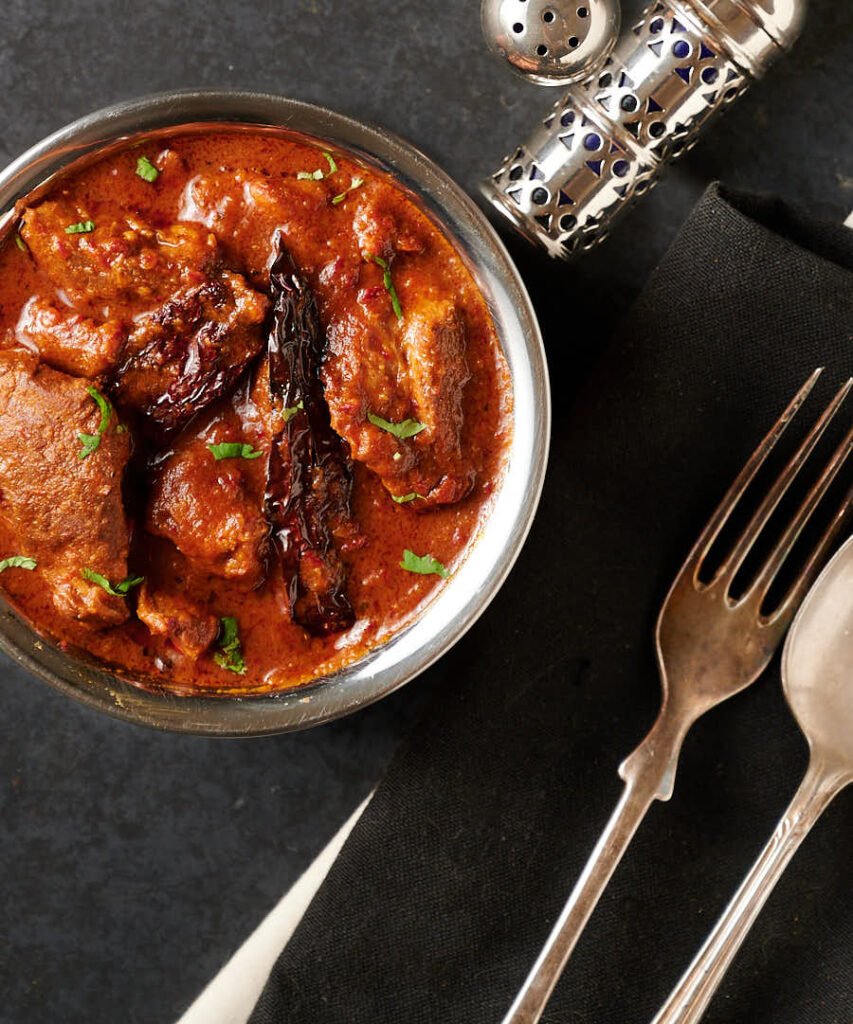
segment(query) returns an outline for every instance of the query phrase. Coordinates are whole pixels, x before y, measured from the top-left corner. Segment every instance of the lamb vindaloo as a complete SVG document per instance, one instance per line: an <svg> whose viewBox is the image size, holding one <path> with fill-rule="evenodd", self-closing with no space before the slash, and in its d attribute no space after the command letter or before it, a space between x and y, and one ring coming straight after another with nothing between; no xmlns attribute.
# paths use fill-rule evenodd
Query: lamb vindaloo
<svg viewBox="0 0 853 1024"><path fill-rule="evenodd" d="M486 303L450 241L395 182L338 152L282 133L219 128L126 146L65 174L46 193L20 202L15 226L0 250L0 589L36 630L68 649L85 651L138 685L177 693L260 694L293 687L350 663L412 621L460 564L481 527L501 478L511 436L512 388Z"/></svg>

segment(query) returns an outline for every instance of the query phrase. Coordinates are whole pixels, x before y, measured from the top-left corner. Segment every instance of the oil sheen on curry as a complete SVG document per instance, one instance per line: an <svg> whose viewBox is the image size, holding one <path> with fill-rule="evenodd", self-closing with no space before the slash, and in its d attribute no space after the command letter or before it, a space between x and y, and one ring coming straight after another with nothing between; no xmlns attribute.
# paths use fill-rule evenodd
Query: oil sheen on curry
<svg viewBox="0 0 853 1024"><path fill-rule="evenodd" d="M511 432L511 384L487 306L454 247L401 187L340 152L282 133L229 130L224 126L116 149L57 180L49 192L19 203L18 220L0 249L0 588L37 631L74 653L82 650L140 686L182 694L266 693L297 686L352 662L412 621L459 567L482 528L504 468Z"/></svg>

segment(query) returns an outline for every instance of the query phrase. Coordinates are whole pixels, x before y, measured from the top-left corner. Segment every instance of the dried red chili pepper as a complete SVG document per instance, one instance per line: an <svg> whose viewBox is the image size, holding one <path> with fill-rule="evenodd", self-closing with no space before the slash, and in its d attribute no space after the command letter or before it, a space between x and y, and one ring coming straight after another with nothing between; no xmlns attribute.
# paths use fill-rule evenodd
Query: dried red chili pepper
<svg viewBox="0 0 853 1024"><path fill-rule="evenodd" d="M273 440L266 497L266 508L289 596L292 617L312 635L321 636L351 628L356 618L346 590L346 571L334 543L334 532L351 521L352 466L346 445L332 429L320 373L326 343L314 296L298 273L280 235L276 243L276 257L269 272L273 305L273 324L268 341L271 392L274 408L280 401L284 425Z"/></svg>

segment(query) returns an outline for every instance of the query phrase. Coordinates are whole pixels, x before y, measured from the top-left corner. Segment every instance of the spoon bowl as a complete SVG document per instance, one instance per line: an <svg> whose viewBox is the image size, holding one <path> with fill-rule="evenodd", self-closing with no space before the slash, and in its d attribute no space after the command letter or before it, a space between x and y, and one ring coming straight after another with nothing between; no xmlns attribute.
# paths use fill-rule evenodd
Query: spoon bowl
<svg viewBox="0 0 853 1024"><path fill-rule="evenodd" d="M824 759L844 767L853 777L853 538L851 536L828 565L804 601L791 629L784 649L782 666L783 686L787 700L813 752L818 751Z"/></svg>

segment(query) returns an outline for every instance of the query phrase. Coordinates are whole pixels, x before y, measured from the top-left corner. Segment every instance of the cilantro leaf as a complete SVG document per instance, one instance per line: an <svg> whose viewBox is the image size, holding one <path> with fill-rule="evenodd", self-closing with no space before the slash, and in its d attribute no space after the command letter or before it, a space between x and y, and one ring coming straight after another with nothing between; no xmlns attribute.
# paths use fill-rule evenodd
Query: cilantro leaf
<svg viewBox="0 0 853 1024"><path fill-rule="evenodd" d="M83 447L79 455L79 459L84 459L98 449L103 435L108 425L113 410L109 402L92 385L87 388L88 393L96 403L101 413L101 418L96 434L79 434L78 439Z"/></svg>
<svg viewBox="0 0 853 1024"><path fill-rule="evenodd" d="M322 180L326 177L330 176L338 171L338 167L332 154L327 151L322 151L324 156L329 164L329 171L325 173L322 169L318 169L312 172L308 172L302 171L297 173L297 178L303 180Z"/></svg>
<svg viewBox="0 0 853 1024"><path fill-rule="evenodd" d="M28 570L32 570L36 568L37 564L36 560L25 556L15 555L0 560L0 573L9 568L20 568Z"/></svg>
<svg viewBox="0 0 853 1024"><path fill-rule="evenodd" d="M88 220L66 226L64 230L66 234L91 233L95 228L94 221Z"/></svg>
<svg viewBox="0 0 853 1024"><path fill-rule="evenodd" d="M241 458L251 460L261 457L263 452L255 450L251 444L232 442L225 442L217 444L206 445L213 455L216 461L233 458Z"/></svg>
<svg viewBox="0 0 853 1024"><path fill-rule="evenodd" d="M372 413L368 413L367 417L370 423L391 434L399 439L406 439L414 436L426 428L426 424L421 423L413 419L407 419L399 423L394 423Z"/></svg>
<svg viewBox="0 0 853 1024"><path fill-rule="evenodd" d="M154 164L145 155L138 157L136 169L136 174L141 178L147 182L152 183L158 178L160 172Z"/></svg>
<svg viewBox="0 0 853 1024"><path fill-rule="evenodd" d="M360 178L353 178L349 187L332 199L332 204L337 205L345 199L349 193L358 188L364 184L364 179Z"/></svg>
<svg viewBox="0 0 853 1024"><path fill-rule="evenodd" d="M296 405L284 408L281 415L285 423L289 422L297 413L299 411L304 409L304 403L301 399Z"/></svg>
<svg viewBox="0 0 853 1024"><path fill-rule="evenodd" d="M235 617L223 617L220 621L220 632L217 644L220 650L214 654L214 660L218 666L239 675L245 675L247 671L247 666L243 657L238 623Z"/></svg>
<svg viewBox="0 0 853 1024"><path fill-rule="evenodd" d="M98 434L93 435L89 434L79 434L78 439L84 447L79 454L79 459L84 459L98 449L102 437Z"/></svg>
<svg viewBox="0 0 853 1024"><path fill-rule="evenodd" d="M108 593L113 596L120 597L126 597L130 590L144 582L145 577L141 576L133 577L129 577L123 581L113 586L105 576L86 567L81 574L83 578L100 586Z"/></svg>
<svg viewBox="0 0 853 1024"><path fill-rule="evenodd" d="M400 567L411 572L424 575L434 574L446 579L451 575L442 564L429 554L422 556L417 555L409 549L405 549Z"/></svg>
<svg viewBox="0 0 853 1024"><path fill-rule="evenodd" d="M377 255L369 254L363 254L363 258L376 264L383 270L383 283L386 290L389 294L393 310L398 321L402 323L403 317L402 307L397 293L393 283L390 266L387 261Z"/></svg>
<svg viewBox="0 0 853 1024"><path fill-rule="evenodd" d="M403 496L390 495L393 501L398 504L406 503L419 498L423 499L423 496L416 492L412 492Z"/></svg>

